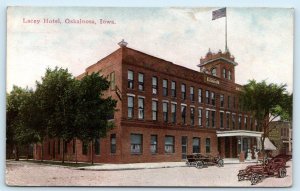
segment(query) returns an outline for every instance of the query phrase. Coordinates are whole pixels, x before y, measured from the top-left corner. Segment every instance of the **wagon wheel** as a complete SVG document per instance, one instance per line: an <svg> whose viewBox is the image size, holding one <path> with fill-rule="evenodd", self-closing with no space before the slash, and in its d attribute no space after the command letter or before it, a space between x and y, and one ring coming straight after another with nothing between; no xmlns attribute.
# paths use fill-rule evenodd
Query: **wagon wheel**
<svg viewBox="0 0 300 191"><path fill-rule="evenodd" d="M251 185L253 185L257 184L260 179L259 175L256 173L252 173L250 180L251 181Z"/></svg>
<svg viewBox="0 0 300 191"><path fill-rule="evenodd" d="M279 169L278 173L278 177L281 178L285 177L286 175L286 168L283 167Z"/></svg>
<svg viewBox="0 0 300 191"><path fill-rule="evenodd" d="M186 161L186 165L189 166L190 166L190 162L188 161Z"/></svg>
<svg viewBox="0 0 300 191"><path fill-rule="evenodd" d="M219 167L223 167L224 166L224 162L221 158L219 161L218 159L217 166Z"/></svg>
<svg viewBox="0 0 300 191"><path fill-rule="evenodd" d="M196 168L200 169L203 168L204 165L203 161L197 161L196 166Z"/></svg>
<svg viewBox="0 0 300 191"><path fill-rule="evenodd" d="M245 179L244 175L238 174L238 181L241 181Z"/></svg>

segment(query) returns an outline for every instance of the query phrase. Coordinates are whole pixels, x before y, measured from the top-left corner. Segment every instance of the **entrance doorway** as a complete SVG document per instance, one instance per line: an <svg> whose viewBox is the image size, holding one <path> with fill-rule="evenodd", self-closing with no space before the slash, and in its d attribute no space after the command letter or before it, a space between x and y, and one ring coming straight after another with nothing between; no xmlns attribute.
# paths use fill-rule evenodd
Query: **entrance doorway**
<svg viewBox="0 0 300 191"><path fill-rule="evenodd" d="M225 137L225 158L230 158L230 148L231 150L230 143L230 138L229 137Z"/></svg>

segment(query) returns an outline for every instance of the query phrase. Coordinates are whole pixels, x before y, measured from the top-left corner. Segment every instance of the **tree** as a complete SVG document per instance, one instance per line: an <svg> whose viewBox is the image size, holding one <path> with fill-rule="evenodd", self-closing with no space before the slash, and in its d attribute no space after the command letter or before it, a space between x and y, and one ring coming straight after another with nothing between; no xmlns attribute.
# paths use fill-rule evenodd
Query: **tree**
<svg viewBox="0 0 300 191"><path fill-rule="evenodd" d="M74 77L69 73L67 69L57 68L57 67L53 70L47 68L45 75L42 79L41 83L37 82L37 86L36 93L39 97L38 99L41 110L42 115L45 120L46 129L43 125L39 127L41 133L42 139L47 136L50 138L57 138L62 139L63 143L62 155L63 155L62 163L64 163L65 151L65 143L70 141L76 134L76 130L74 124L76 114L76 110L75 103L77 102L76 81Z"/></svg>
<svg viewBox="0 0 300 191"><path fill-rule="evenodd" d="M117 101L112 99L112 97L108 97L104 98L104 93L109 87L109 82L104 77L99 75L99 73L94 73L84 76L79 83L78 90L79 98L77 104L76 126L79 131L78 138L83 142L87 142L91 143L91 147L92 163L93 165L93 147L95 139L106 136L107 131L114 127L114 123L108 119L112 119L114 114Z"/></svg>
<svg viewBox="0 0 300 191"><path fill-rule="evenodd" d="M21 145L33 143L37 141L36 132L31 129L29 125L26 121L24 116L29 112L32 112L27 110L27 106L30 102L31 98L33 94L32 90L24 89L13 85L13 89L7 96L7 105L6 110L7 114L6 123L7 123L6 130L6 143L14 150L15 160L19 160L19 146Z"/></svg>
<svg viewBox="0 0 300 191"><path fill-rule="evenodd" d="M256 80L250 80L248 84L244 85L243 90L240 95L240 105L242 109L251 113L256 118L258 125L259 129L263 132L261 139L262 145L262 152L265 157L265 151L264 146L265 138L268 137L270 132L273 128L270 127L270 123L279 117L288 118L292 115L292 96L286 92L286 85L281 84L279 85L272 83L268 85L265 81L259 82L254 81Z"/></svg>

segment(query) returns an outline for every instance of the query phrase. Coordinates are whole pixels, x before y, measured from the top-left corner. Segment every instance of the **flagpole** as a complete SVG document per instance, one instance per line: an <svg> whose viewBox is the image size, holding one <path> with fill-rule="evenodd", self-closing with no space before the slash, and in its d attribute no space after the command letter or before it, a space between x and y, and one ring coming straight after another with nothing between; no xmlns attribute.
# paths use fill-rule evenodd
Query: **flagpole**
<svg viewBox="0 0 300 191"><path fill-rule="evenodd" d="M227 46L227 11L226 9L225 22L225 51L226 53L228 49Z"/></svg>

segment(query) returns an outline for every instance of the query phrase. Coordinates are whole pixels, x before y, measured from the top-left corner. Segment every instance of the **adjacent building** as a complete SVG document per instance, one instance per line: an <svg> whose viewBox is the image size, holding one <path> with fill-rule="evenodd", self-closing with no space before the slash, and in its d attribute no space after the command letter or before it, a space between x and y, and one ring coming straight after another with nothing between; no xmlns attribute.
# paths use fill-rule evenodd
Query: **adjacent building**
<svg viewBox="0 0 300 191"><path fill-rule="evenodd" d="M82 75L78 76L79 79L84 75L100 71L111 81L111 88L106 93L118 101L117 106L117 111L114 116L115 128L108 133L106 138L96 139L93 151L90 145L75 139L63 146L61 140L53 139L47 141L43 144L44 150L44 158L51 160L62 160L62 147L65 147L66 160L90 161L93 154L94 162L105 163L124 163L147 162L178 161L185 159L187 154L200 153L218 155L228 158L238 158L242 151L247 154L249 150L256 146L257 140L262 133L258 131L256 120L248 113L240 112L238 94L243 89L241 85L235 83L235 67L238 65L229 51L213 53L210 51L200 60L199 71L192 70L154 56L129 48L124 40L119 43L120 48L96 63L88 67ZM36 145L34 149L34 157L39 160L41 156L41 145Z"/></svg>
<svg viewBox="0 0 300 191"><path fill-rule="evenodd" d="M274 144L277 148L276 153L273 154L286 154L291 155L292 153L292 129L291 122L287 121L275 121L270 123L270 127L272 130L269 134L269 138Z"/></svg>

